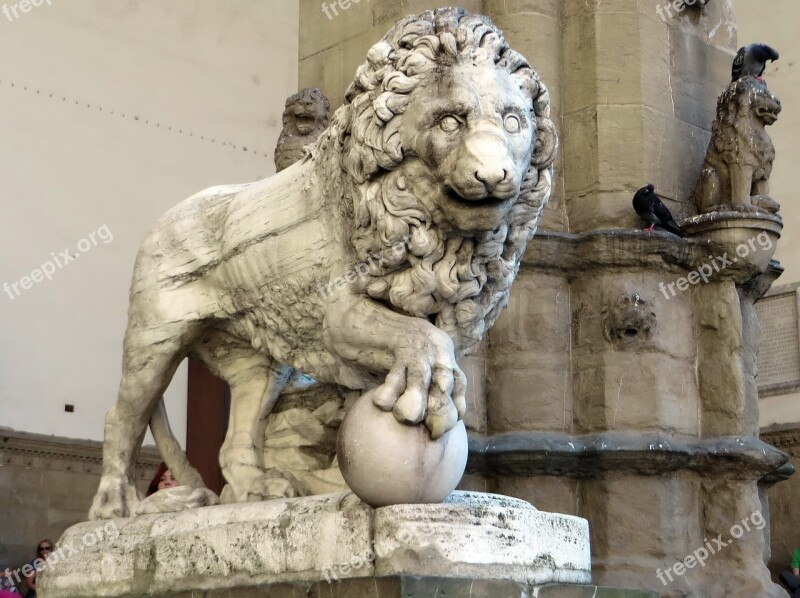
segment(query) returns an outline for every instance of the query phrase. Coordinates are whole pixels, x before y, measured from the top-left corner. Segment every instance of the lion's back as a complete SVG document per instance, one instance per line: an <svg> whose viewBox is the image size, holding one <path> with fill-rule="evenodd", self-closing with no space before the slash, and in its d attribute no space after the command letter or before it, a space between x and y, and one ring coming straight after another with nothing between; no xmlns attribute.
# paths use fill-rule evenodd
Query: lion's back
<svg viewBox="0 0 800 598"><path fill-rule="evenodd" d="M151 267L158 281L179 280L209 267L219 259L227 214L232 200L239 193L248 187L248 184L211 187L199 192L176 205L165 213L156 223L143 242L137 260L137 270L146 267Z"/></svg>

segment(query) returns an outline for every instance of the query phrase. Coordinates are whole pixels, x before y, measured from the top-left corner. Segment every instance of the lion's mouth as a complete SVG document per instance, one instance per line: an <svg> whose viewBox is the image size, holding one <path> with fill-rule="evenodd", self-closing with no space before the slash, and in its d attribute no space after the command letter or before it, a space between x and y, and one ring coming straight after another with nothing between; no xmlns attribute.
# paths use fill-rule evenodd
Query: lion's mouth
<svg viewBox="0 0 800 598"><path fill-rule="evenodd" d="M777 121L778 117L777 111L766 109L761 109L757 111L758 118L763 122L768 125L770 125Z"/></svg>
<svg viewBox="0 0 800 598"><path fill-rule="evenodd" d="M444 194L449 198L465 206L480 207L494 207L510 200L510 197L503 198L494 196L488 196L475 199L462 196L450 186L444 186Z"/></svg>
<svg viewBox="0 0 800 598"><path fill-rule="evenodd" d="M296 112L295 117L295 125L298 131L304 134L308 133L313 129L315 121L313 115L305 113L297 114Z"/></svg>

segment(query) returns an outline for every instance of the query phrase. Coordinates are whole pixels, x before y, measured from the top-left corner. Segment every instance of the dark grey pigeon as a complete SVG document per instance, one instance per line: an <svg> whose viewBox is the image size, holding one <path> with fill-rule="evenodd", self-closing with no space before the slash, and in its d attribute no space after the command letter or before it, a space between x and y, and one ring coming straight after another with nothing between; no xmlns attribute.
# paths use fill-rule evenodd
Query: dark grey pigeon
<svg viewBox="0 0 800 598"><path fill-rule="evenodd" d="M745 76L753 76L760 79L765 70L767 60L774 61L779 59L779 55L777 51L770 47L764 44L750 44L739 49L732 66L732 82L740 79Z"/></svg>
<svg viewBox="0 0 800 598"><path fill-rule="evenodd" d="M676 223L672 215L668 209L655 194L653 185L649 184L637 191L633 198L632 203L634 209L641 218L650 225L646 230L653 231L654 227L658 226L682 238L685 233Z"/></svg>

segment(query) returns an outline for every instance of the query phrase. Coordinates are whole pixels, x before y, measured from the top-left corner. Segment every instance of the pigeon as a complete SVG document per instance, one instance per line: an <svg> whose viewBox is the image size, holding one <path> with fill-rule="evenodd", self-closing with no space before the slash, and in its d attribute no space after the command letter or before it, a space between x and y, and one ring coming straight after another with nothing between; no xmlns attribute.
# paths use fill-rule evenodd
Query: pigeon
<svg viewBox="0 0 800 598"><path fill-rule="evenodd" d="M767 45L761 44L750 44L739 49L732 66L732 83L746 76L753 76L760 79L765 70L767 60L774 61L779 59L779 55L777 51Z"/></svg>
<svg viewBox="0 0 800 598"><path fill-rule="evenodd" d="M638 190L634 196L632 202L634 209L641 218L650 225L643 230L653 231L656 225L680 237L685 235L684 231L677 225L671 213L654 192L654 186L649 184Z"/></svg>

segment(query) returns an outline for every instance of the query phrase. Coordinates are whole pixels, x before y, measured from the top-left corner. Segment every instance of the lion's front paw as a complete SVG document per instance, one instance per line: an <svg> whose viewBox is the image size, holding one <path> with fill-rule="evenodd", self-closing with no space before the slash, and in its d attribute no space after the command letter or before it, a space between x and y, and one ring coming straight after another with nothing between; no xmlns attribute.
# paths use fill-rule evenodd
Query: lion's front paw
<svg viewBox="0 0 800 598"><path fill-rule="evenodd" d="M309 494L308 490L297 480L293 476L285 475L274 469L268 469L262 476L254 480L249 489L247 495L247 502L255 502L279 498L292 498Z"/></svg>
<svg viewBox="0 0 800 598"><path fill-rule="evenodd" d="M755 205L747 203L749 204L738 205L734 207L734 211L746 213L757 213L766 211Z"/></svg>
<svg viewBox="0 0 800 598"><path fill-rule="evenodd" d="M751 197L751 201L754 206L761 209L761 211L772 214L776 214L780 209L780 204L769 196L767 195L757 195Z"/></svg>
<svg viewBox="0 0 800 598"><path fill-rule="evenodd" d="M374 404L385 411L392 410L397 420L406 424L415 425L424 420L426 426L435 440L454 427L458 420L463 417L466 410L466 377L456 362L452 340L446 333L437 329L423 336L423 341L399 350L396 355L396 360L384 383L372 392Z"/></svg>
<svg viewBox="0 0 800 598"><path fill-rule="evenodd" d="M135 487L124 478L109 476L103 476L89 512L89 520L97 520L129 517L131 512L138 506L139 500Z"/></svg>

